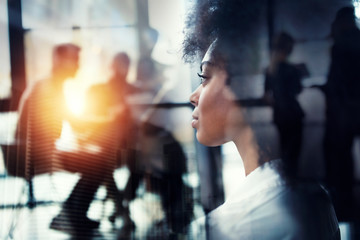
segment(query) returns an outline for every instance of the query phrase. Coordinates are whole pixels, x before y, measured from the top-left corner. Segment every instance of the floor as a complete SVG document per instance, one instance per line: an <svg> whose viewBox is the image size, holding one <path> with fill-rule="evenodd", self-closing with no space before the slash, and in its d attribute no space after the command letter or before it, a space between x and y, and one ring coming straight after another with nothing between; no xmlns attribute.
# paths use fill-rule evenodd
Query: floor
<svg viewBox="0 0 360 240"><path fill-rule="evenodd" d="M58 239L77 239L72 234L60 231L53 230L49 228L50 223L54 216L58 214L61 208L61 204L66 198L79 178L77 174L65 172L58 172L53 174L46 174L35 177L34 182L35 195L38 205L33 208L27 207L28 195L28 190L26 182L22 179L12 177L0 178L0 239L32 240L45 239L57 240ZM146 192L144 187L139 187L138 196L130 205L131 218L135 222L136 228L124 228L122 218L116 219L115 223L111 223L108 218L114 210L114 203L110 200L105 200L106 192L105 188L101 187L96 194L96 198L92 203L87 217L101 222L99 230L82 235L80 239L170 239L171 234L168 230L166 224L163 224L164 214L158 195ZM233 178L238 178L243 175L243 168L239 161L231 153L232 146L228 146L225 150L228 154L230 160L226 161L223 168L225 199L231 192L233 187L230 183L234 183ZM127 168L122 168L115 171L114 176L120 190L125 186L120 183L125 183L128 176ZM350 236L354 226L345 222L340 223L341 235L343 240L352 239ZM195 216L202 216L203 212L200 206L195 206L194 212ZM187 236L178 236L174 239L187 239ZM189 178L196 182L196 175ZM0 165L0 176L3 171L3 166Z"/></svg>
<svg viewBox="0 0 360 240"><path fill-rule="evenodd" d="M44 239L74 239L71 233L49 229L50 221L60 212L61 204L66 198L79 177L78 175L64 172L59 172L51 175L47 174L37 176L34 180L35 198L38 203L33 209L26 206L28 189L24 180L16 178L8 178L0 179L0 207L0 239L27 239L31 240ZM88 232L85 239L167 239L168 234L166 226L161 222L164 216L159 196L155 194L139 191L138 196L130 205L131 217L136 225L136 229L122 228L123 222L121 217L117 218L115 223L110 222L108 218L114 212L114 202L111 200L105 200L106 192L105 187L100 187L96 195L96 199L92 203L88 212L88 217L101 222L100 226L98 231ZM127 176L126 169L118 169L115 174L116 182L123 182ZM86 236L82 234L82 239Z"/></svg>

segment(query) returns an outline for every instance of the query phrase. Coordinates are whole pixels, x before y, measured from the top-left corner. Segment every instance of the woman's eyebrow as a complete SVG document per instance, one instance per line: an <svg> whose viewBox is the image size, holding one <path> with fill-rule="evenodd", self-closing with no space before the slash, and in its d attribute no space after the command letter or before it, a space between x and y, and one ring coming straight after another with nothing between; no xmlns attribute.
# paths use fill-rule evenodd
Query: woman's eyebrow
<svg viewBox="0 0 360 240"><path fill-rule="evenodd" d="M200 66L200 71L202 71L203 70L203 66L206 65L214 65L209 61L203 61Z"/></svg>

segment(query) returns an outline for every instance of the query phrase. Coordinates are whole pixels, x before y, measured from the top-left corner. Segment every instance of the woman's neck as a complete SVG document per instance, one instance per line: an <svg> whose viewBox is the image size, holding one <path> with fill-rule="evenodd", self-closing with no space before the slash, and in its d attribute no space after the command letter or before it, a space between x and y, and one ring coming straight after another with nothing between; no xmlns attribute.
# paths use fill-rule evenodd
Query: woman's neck
<svg viewBox="0 0 360 240"><path fill-rule="evenodd" d="M259 148L255 140L254 134L250 127L245 128L247 129L242 130L238 137L234 141L238 151L242 158L246 176L250 174L255 169L260 166L259 159Z"/></svg>

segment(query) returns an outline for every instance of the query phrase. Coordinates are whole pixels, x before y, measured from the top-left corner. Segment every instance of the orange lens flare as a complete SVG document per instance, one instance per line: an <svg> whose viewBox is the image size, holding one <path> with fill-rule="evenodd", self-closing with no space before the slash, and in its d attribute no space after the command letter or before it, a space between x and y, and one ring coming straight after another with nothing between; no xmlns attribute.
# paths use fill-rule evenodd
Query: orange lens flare
<svg viewBox="0 0 360 240"><path fill-rule="evenodd" d="M79 116L84 113L85 105L84 87L76 85L70 82L66 82L64 86L64 93L65 97L66 105L71 112L76 115Z"/></svg>

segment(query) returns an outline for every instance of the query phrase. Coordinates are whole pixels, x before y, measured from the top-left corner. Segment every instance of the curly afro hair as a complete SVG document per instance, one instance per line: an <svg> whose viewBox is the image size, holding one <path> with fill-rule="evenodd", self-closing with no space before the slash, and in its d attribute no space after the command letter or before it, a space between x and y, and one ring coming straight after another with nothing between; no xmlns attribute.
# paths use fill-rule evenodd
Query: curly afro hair
<svg viewBox="0 0 360 240"><path fill-rule="evenodd" d="M185 33L185 39L183 43L183 59L187 62L191 63L204 55L210 44L216 40L216 51L212 52L217 63L227 65L228 61L236 62L246 59L251 58L253 54L252 47L254 38L259 30L259 20L262 13L263 6L266 5L266 0L199 0L193 12L189 14L186 24Z"/></svg>

